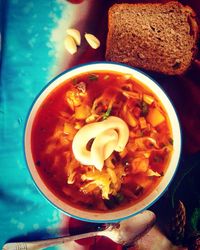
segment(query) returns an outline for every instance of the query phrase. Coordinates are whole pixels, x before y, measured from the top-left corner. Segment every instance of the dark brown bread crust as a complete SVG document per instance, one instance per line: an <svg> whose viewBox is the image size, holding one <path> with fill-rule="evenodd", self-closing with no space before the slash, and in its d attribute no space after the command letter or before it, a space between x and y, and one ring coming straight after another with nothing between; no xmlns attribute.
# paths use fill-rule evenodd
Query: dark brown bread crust
<svg viewBox="0 0 200 250"><path fill-rule="evenodd" d="M108 18L109 16L108 25L107 45L106 54L106 59L112 61L126 63L132 66L171 75L179 75L184 73L188 69L197 50L197 43L199 31L195 12L188 6L184 6L178 2L173 1L163 4L158 3L144 4L115 4L109 9Z"/></svg>

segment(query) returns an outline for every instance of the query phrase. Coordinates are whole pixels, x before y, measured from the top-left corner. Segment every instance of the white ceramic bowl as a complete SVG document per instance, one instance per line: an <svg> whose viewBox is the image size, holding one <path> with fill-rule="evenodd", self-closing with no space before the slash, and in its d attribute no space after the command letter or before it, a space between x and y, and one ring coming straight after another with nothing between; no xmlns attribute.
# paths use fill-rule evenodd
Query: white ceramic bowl
<svg viewBox="0 0 200 250"><path fill-rule="evenodd" d="M144 73L138 70L122 64L102 62L97 62L83 65L70 69L64 72L51 81L48 85L39 95L33 104L26 123L24 142L25 146L25 154L29 170L36 185L43 195L56 207L68 215L81 220L96 222L114 222L122 220L134 215L148 208L160 198L166 190L174 175L178 165L181 149L181 137L179 121L173 106L166 94L156 82ZM38 109L49 93L53 91L58 86L68 79L85 72L96 71L100 70L113 71L133 75L135 79L137 79L153 91L161 101L167 112L171 124L174 144L173 145L174 149L172 155L172 157L166 172L156 189L151 192L148 196L136 204L130 207L118 211L104 212L106 213L89 212L83 211L73 207L65 203L53 194L47 187L36 170L31 150L31 134L33 122Z"/></svg>

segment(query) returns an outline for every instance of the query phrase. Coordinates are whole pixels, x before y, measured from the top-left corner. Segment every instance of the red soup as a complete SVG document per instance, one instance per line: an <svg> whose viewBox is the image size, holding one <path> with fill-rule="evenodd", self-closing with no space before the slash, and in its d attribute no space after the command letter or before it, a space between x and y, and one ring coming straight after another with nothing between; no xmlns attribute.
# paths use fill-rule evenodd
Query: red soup
<svg viewBox="0 0 200 250"><path fill-rule="evenodd" d="M100 71L96 72L84 73L72 79L68 80L54 90L44 101L38 111L33 124L31 140L32 153L36 168L47 187L58 197L65 202L73 206L86 210L104 211L111 210L117 210L132 205L145 198L149 193L153 191L164 176L173 150L173 140L168 117L165 110L160 101L152 91L148 89L128 75L124 75L113 72ZM92 164L84 164L76 158L73 149L72 151L73 139L78 131L89 124L101 123L110 117L118 117L127 124L129 131L128 141L122 151L113 150L108 157L104 159L103 169L98 169ZM86 150L89 156L95 138L93 138L86 144Z"/></svg>

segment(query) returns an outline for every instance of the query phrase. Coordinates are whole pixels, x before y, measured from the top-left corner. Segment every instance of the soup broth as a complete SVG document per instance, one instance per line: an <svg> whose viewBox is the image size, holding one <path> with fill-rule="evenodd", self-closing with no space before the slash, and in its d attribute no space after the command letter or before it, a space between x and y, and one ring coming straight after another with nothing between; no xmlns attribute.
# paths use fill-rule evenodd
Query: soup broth
<svg viewBox="0 0 200 250"><path fill-rule="evenodd" d="M160 101L152 91L144 86L130 75L126 75L114 72L99 71L84 73L66 81L49 94L42 104L37 113L33 124L31 136L31 143L32 153L36 169L46 185L55 195L68 204L86 210L104 211L113 210L117 210L132 205L145 198L148 194L154 190L165 174L173 149L173 141L170 124L165 110ZM123 151L119 152L114 150L110 156L104 161L103 169L99 170L93 165L85 165L75 158L72 148L73 140L77 132L87 124L98 123L105 121L111 117L119 117L128 125L129 133L128 141ZM88 143L86 147L88 152L90 152L95 139L93 137Z"/></svg>

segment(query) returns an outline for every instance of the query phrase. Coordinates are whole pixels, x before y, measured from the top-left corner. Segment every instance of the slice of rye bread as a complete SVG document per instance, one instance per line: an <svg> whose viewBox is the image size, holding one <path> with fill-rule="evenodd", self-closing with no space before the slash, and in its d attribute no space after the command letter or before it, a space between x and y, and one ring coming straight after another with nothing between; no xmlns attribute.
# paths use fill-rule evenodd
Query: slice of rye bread
<svg viewBox="0 0 200 250"><path fill-rule="evenodd" d="M159 3L135 4L115 4L109 9L108 18L108 29L106 55L106 60L117 62L126 63L132 66L171 75L178 75L184 73L188 68L197 50L198 31L199 31L195 12L188 6L184 6L178 2L173 1L163 4Z"/></svg>

